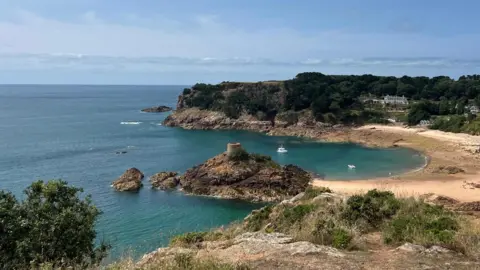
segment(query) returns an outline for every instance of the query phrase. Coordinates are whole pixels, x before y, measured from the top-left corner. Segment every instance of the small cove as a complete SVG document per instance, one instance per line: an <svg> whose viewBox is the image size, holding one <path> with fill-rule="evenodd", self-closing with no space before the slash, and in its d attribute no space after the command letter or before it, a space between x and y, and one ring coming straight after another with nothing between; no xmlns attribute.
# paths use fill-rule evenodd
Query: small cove
<svg viewBox="0 0 480 270"><path fill-rule="evenodd" d="M115 192L109 184L130 167L137 167L147 176L165 170L182 172L224 151L228 142L240 142L247 151L269 155L280 164L294 164L323 175L328 179L361 179L400 174L422 166L426 160L419 153L407 148L378 149L352 144L323 143L294 137L271 137L259 133L240 131L197 131L169 128L159 125L167 113L153 114L141 113L140 109L156 105L175 106L177 96L184 86L0 86L0 147L2 151L0 158L0 188L9 190L21 198L21 191L35 180L61 178L76 186L83 187L86 194L91 194L94 202L104 212L97 226L100 238L104 238L113 245L112 257L130 252L139 255L166 244L171 236L183 232L209 229L241 219L252 210L262 205L244 202L183 195L178 192L164 192L151 190L147 179L143 180L145 187L137 194ZM289 150L287 154L280 154L275 151L281 143ZM355 170L349 170L347 164L355 164ZM127 151L117 156L116 151Z"/></svg>

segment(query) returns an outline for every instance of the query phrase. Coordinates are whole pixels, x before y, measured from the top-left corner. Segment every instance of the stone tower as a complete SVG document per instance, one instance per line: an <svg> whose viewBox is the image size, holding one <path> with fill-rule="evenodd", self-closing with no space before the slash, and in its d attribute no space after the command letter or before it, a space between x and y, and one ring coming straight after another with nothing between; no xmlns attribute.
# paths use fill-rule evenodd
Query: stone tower
<svg viewBox="0 0 480 270"><path fill-rule="evenodd" d="M227 156L229 156L230 157L233 153L243 150L243 149L240 143L228 143L227 146Z"/></svg>

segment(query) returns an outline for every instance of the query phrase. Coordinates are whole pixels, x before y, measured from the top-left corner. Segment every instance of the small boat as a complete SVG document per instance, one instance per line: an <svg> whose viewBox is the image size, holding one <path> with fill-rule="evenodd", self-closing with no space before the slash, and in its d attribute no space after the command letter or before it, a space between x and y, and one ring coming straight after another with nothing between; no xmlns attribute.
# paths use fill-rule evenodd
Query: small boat
<svg viewBox="0 0 480 270"><path fill-rule="evenodd" d="M348 165L348 168L350 169L354 169L357 167L354 165Z"/></svg>
<svg viewBox="0 0 480 270"><path fill-rule="evenodd" d="M278 153L285 153L289 151L287 150L283 147L283 146L282 144L277 150Z"/></svg>

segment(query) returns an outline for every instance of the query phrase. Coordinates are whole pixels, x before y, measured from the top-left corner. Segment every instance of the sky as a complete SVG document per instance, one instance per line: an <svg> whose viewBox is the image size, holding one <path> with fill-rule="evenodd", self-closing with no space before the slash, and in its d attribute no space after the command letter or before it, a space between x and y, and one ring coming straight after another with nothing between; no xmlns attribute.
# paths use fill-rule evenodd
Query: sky
<svg viewBox="0 0 480 270"><path fill-rule="evenodd" d="M196 82L249 81L288 79L301 72L316 71L328 74L357 74L429 76L446 75L455 78L463 74L480 74L480 15L480 0L401 0L241 0L0 0L0 83L87 84L191 84Z"/></svg>

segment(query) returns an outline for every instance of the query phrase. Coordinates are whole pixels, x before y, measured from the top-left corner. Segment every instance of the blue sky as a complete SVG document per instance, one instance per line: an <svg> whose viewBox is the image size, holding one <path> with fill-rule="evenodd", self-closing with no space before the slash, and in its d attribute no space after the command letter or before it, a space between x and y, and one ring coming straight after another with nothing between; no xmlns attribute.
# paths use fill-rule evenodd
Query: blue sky
<svg viewBox="0 0 480 270"><path fill-rule="evenodd" d="M479 0L450 1L418 0L338 0L334 1L306 0L289 1L285 0L170 0L0 0L0 83L159 84L190 84L198 81L217 82L225 80L254 81L270 79L287 79L302 71L318 71L330 74L424 75L428 76L443 75L457 77L463 74L480 74L480 31Z"/></svg>

